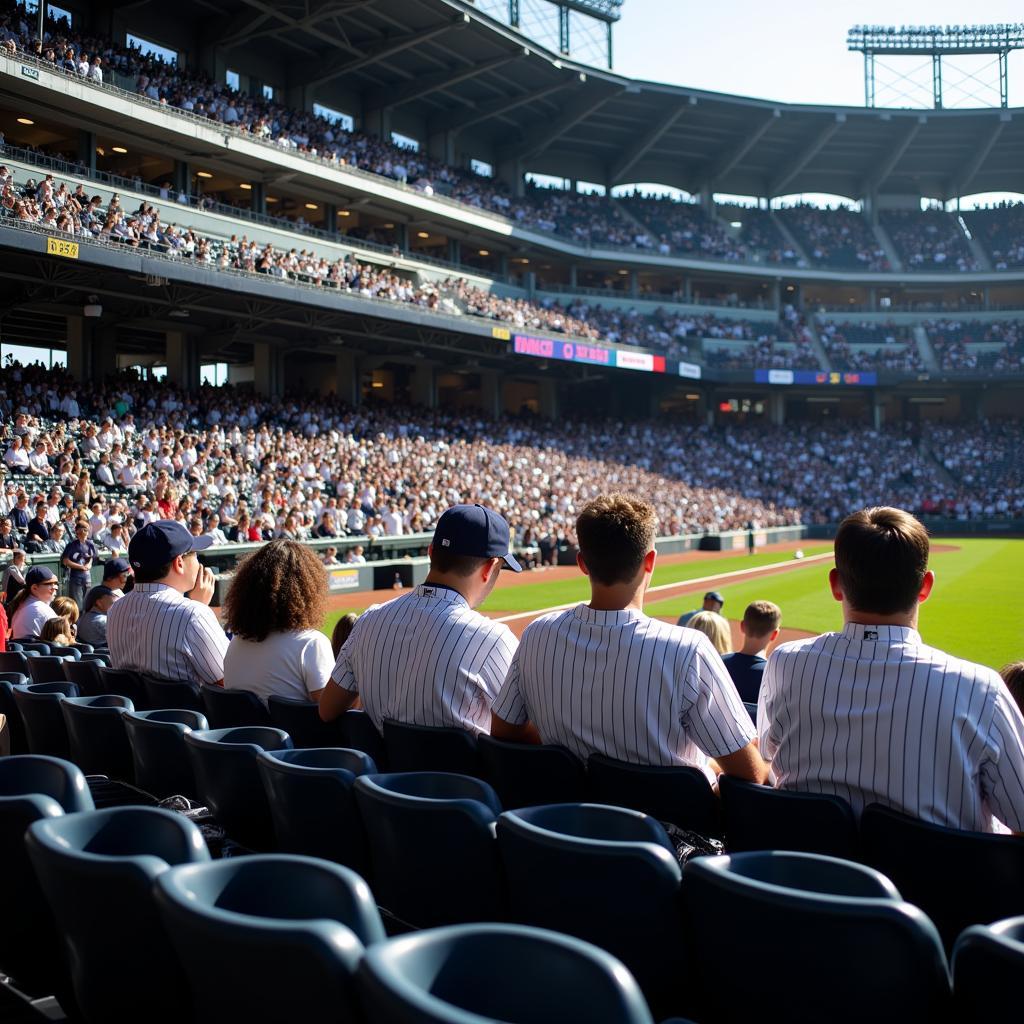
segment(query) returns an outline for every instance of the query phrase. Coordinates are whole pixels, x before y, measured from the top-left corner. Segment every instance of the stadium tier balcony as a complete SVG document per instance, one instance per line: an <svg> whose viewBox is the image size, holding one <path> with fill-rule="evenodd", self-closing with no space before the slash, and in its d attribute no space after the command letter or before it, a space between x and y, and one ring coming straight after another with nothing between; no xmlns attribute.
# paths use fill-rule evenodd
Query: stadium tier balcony
<svg viewBox="0 0 1024 1024"><path fill-rule="evenodd" d="M900 211L883 211L880 216L881 224L889 235L907 271L979 271L981 267L971 250L970 245L956 216L940 210L904 210Z"/></svg>
<svg viewBox="0 0 1024 1024"><path fill-rule="evenodd" d="M911 326L870 321L858 322L838 322L819 316L818 321L819 336L833 370L870 370L911 373L922 371L924 367Z"/></svg>
<svg viewBox="0 0 1024 1024"><path fill-rule="evenodd" d="M847 208L821 209L805 205L798 205L781 209L775 213L786 225L800 244L812 266L851 271L887 271L891 269L889 260L866 219L860 214Z"/></svg>
<svg viewBox="0 0 1024 1024"><path fill-rule="evenodd" d="M747 260L751 254L742 242L730 236L723 226L697 204L635 194L617 200L634 218L648 229L649 233L645 235L646 247L664 255L678 255L725 260L733 262Z"/></svg>
<svg viewBox="0 0 1024 1024"><path fill-rule="evenodd" d="M965 212L963 218L972 234L989 256L994 270L998 271L1024 268L1024 203L1006 203L995 207Z"/></svg>
<svg viewBox="0 0 1024 1024"><path fill-rule="evenodd" d="M1016 320L979 321L937 320L925 323L925 329L943 370L960 373L981 373L996 374L1019 373L1024 369L1024 321Z"/></svg>

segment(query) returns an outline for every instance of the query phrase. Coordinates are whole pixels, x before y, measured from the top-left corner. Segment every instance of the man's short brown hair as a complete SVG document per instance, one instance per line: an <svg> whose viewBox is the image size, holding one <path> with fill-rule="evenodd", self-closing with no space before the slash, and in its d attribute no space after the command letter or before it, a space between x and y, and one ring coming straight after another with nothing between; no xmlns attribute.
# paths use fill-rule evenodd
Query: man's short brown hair
<svg viewBox="0 0 1024 1024"><path fill-rule="evenodd" d="M762 637L770 634L780 627L781 619L781 611L779 607L770 601L759 600L750 603L745 610L743 620L746 635L753 637Z"/></svg>
<svg viewBox="0 0 1024 1024"><path fill-rule="evenodd" d="M483 557L456 554L447 549L443 549L435 546L431 548L430 561L430 569L446 575L453 575L464 579L472 576L483 568L492 559Z"/></svg>
<svg viewBox="0 0 1024 1024"><path fill-rule="evenodd" d="M614 493L591 500L581 511L576 521L576 531L581 555L590 576L597 582L604 585L627 583L636 578L645 556L654 546L656 516L652 506L635 495Z"/></svg>
<svg viewBox="0 0 1024 1024"><path fill-rule="evenodd" d="M909 612L916 604L928 565L929 539L925 527L913 516L902 510L890 507L874 507L851 514L841 523L835 539L835 563L843 593L850 606L856 611L887 615Z"/></svg>

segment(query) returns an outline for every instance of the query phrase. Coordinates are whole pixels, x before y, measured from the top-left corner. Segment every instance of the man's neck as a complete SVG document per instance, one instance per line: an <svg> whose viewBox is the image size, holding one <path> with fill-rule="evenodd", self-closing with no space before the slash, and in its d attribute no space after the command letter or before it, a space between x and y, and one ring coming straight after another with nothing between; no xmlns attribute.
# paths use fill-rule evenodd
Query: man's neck
<svg viewBox="0 0 1024 1024"><path fill-rule="evenodd" d="M605 611L615 611L634 610L642 613L646 588L642 580L639 586L626 585L614 586L604 586L596 583L591 578L591 589L592 593L589 606L592 610Z"/></svg>
<svg viewBox="0 0 1024 1024"><path fill-rule="evenodd" d="M916 630L918 626L918 606L914 607L912 611L891 615L884 615L852 609L844 605L844 624L881 625L903 627Z"/></svg>
<svg viewBox="0 0 1024 1024"><path fill-rule="evenodd" d="M471 589L466 578L430 571L423 584L444 587L454 591L464 598L470 606L474 608Z"/></svg>
<svg viewBox="0 0 1024 1024"><path fill-rule="evenodd" d="M765 653L767 649L767 644L759 642L751 642L747 641L742 647L740 653L748 656L757 657L765 657Z"/></svg>

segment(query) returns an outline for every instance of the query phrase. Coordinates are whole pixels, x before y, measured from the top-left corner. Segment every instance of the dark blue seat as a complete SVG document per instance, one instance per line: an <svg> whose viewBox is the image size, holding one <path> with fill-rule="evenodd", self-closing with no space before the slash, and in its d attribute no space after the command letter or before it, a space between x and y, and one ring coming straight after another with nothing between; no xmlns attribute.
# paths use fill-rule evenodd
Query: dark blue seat
<svg viewBox="0 0 1024 1024"><path fill-rule="evenodd" d="M135 782L138 787L162 799L172 795L183 795L190 798L198 797L198 789L189 756L185 747L184 736L190 730L208 730L208 722L201 713L185 709L166 709L154 711L128 712L122 718L131 749Z"/></svg>
<svg viewBox="0 0 1024 1024"><path fill-rule="evenodd" d="M153 881L170 866L208 861L209 853L199 829L180 814L158 808L120 807L41 820L30 826L26 838L28 854L68 948L76 1000L89 1024L138 1021L142 1005L147 1020L170 1022L190 1019L192 1010L177 958L163 930L152 896Z"/></svg>
<svg viewBox="0 0 1024 1024"><path fill-rule="evenodd" d="M361 776L354 784L357 801L366 830L372 867L372 885L379 904L405 923L419 927L484 920L501 920L505 913L493 832L494 821L502 808L492 787L478 779L454 774L422 772ZM412 849L416 868L410 871Z"/></svg>
<svg viewBox="0 0 1024 1024"><path fill-rule="evenodd" d="M934 922L949 952L960 934L971 925L988 923L1007 917L1024 915L1024 837L956 830L928 823L874 803L866 808L861 819L861 834L865 861L891 879L907 901L921 908ZM955 867L955 884L949 873Z"/></svg>
<svg viewBox="0 0 1024 1024"><path fill-rule="evenodd" d="M854 860L859 859L860 851L855 818L848 801L834 795L789 791L751 783L722 775L719 782L726 847L730 853L763 850L790 850Z"/></svg>
<svg viewBox="0 0 1024 1024"><path fill-rule="evenodd" d="M65 682L66 678L64 671L64 664L67 659L63 656L47 655L42 655L28 660L29 673L34 683Z"/></svg>
<svg viewBox="0 0 1024 1024"><path fill-rule="evenodd" d="M68 646L78 651L81 654L94 653L95 649L94 646L86 643L77 642Z"/></svg>
<svg viewBox="0 0 1024 1024"><path fill-rule="evenodd" d="M65 698L60 705L68 735L72 760L88 775L105 775L111 778L131 783L134 777L131 750L123 722L123 712L134 710L131 701L120 695L108 695Z"/></svg>
<svg viewBox="0 0 1024 1024"><path fill-rule="evenodd" d="M468 731L458 728L424 726L385 720L383 724L383 737L389 772L447 772L472 776L480 774L475 737Z"/></svg>
<svg viewBox="0 0 1024 1024"><path fill-rule="evenodd" d="M65 660L63 664L64 675L67 680L76 684L81 695L86 697L106 695L97 662L83 660L79 661Z"/></svg>
<svg viewBox="0 0 1024 1024"><path fill-rule="evenodd" d="M497 792L504 810L549 803L569 803L582 801L585 796L585 776L583 763L564 747L553 745L537 745L505 742L485 735L476 738L481 773Z"/></svg>
<svg viewBox="0 0 1024 1024"><path fill-rule="evenodd" d="M385 771L389 768L383 738L374 725L372 719L364 711L353 709L345 712L339 719L341 731L341 746L362 751L373 759L379 770Z"/></svg>
<svg viewBox="0 0 1024 1024"><path fill-rule="evenodd" d="M0 671L5 672L14 672L19 673L27 677L30 675L28 663L30 659L24 652L8 650L0 653Z"/></svg>
<svg viewBox="0 0 1024 1024"><path fill-rule="evenodd" d="M683 765L659 766L633 764L598 754L592 754L587 761L588 799L596 803L629 808L705 836L718 837L721 833L718 802L707 776L698 768Z"/></svg>
<svg viewBox="0 0 1024 1024"><path fill-rule="evenodd" d="M681 889L698 1011L694 1017L727 1023L751 1021L751 997L791 1024L828 1021L888 1024L946 1019L950 998L948 969L939 934L922 911L902 901L894 885L877 871L851 862L804 853L754 852L728 856L697 858L685 864ZM737 935L761 935L784 956L758 954L744 958L739 973L735 956L724 955Z"/></svg>
<svg viewBox="0 0 1024 1024"><path fill-rule="evenodd" d="M185 969L197 1009L196 1021L205 1024L243 1021L247 1024L279 1024L286 1021L363 1020L355 1002L354 975L365 948L384 940L384 930L368 886L353 871L325 861L286 855L255 855L170 870L156 881L156 898L165 925Z"/></svg>
<svg viewBox="0 0 1024 1024"><path fill-rule="evenodd" d="M4 673L8 676L17 678L0 679L0 713L6 716L10 742L10 753L16 755L29 753L28 743L20 710L14 698L14 685L27 685L27 678L18 673Z"/></svg>
<svg viewBox="0 0 1024 1024"><path fill-rule="evenodd" d="M588 1024L652 1024L651 1015L635 980L618 960L594 946L554 932L508 924L471 924L429 930L391 940L368 949L359 970L360 988L368 1019L393 1024L565 1024L584 1021Z"/></svg>
<svg viewBox="0 0 1024 1024"><path fill-rule="evenodd" d="M48 905L29 861L24 841L25 830L35 821L93 809L93 802L85 777L76 766L67 761L45 756L23 755L0 759L0 862L3 866L3 925L0 929L0 971L13 977L20 988L34 996L57 994L67 1012L75 1008L65 951Z"/></svg>
<svg viewBox="0 0 1024 1024"><path fill-rule="evenodd" d="M261 750L291 749L291 740L283 731L266 726L187 731L184 737L200 797L234 841L247 848L257 850L274 849L274 835L268 800L260 776L256 757Z"/></svg>
<svg viewBox="0 0 1024 1024"><path fill-rule="evenodd" d="M683 1010L687 983L679 911L680 870L673 846L657 820L635 810L592 804L567 804L520 809L502 814L497 823L497 837L513 918L521 923L574 935L619 957L635 975L657 1017Z"/></svg>
<svg viewBox="0 0 1024 1024"><path fill-rule="evenodd" d="M249 726L270 726L270 717L268 711L255 693L245 690L204 685L199 688L202 709L213 729L222 729Z"/></svg>
<svg viewBox="0 0 1024 1024"><path fill-rule="evenodd" d="M50 655L57 656L76 661L81 659L82 653L74 646L68 645L50 644Z"/></svg>
<svg viewBox="0 0 1024 1024"><path fill-rule="evenodd" d="M1024 975L1024 915L986 925L975 925L965 930L956 943L952 961L956 1019L967 1024L980 1024L1005 1015L1010 1019L1020 1011L1021 980Z"/></svg>
<svg viewBox="0 0 1024 1024"><path fill-rule="evenodd" d="M344 745L340 719L325 723L320 717L318 703L271 695L268 699L267 706L272 725L288 733L297 749L308 748L340 747Z"/></svg>
<svg viewBox="0 0 1024 1024"><path fill-rule="evenodd" d="M45 754L71 761L70 747L60 703L66 697L79 695L75 685L64 681L14 686L14 699L21 714L28 746L32 753Z"/></svg>
<svg viewBox="0 0 1024 1024"><path fill-rule="evenodd" d="M51 648L49 644L41 641L34 641L22 640L21 645L23 652L30 652L39 655L47 656L51 654Z"/></svg>
<svg viewBox="0 0 1024 1024"><path fill-rule="evenodd" d="M142 683L146 694L147 706L151 709L186 709L202 712L203 708L197 688L186 682L160 680L148 675L142 675Z"/></svg>
<svg viewBox="0 0 1024 1024"><path fill-rule="evenodd" d="M360 751L334 747L265 751L256 756L269 803L278 849L284 852L313 856L341 863L367 877L369 872L365 835L353 792L356 777L377 772L372 759Z"/></svg>
<svg viewBox="0 0 1024 1024"><path fill-rule="evenodd" d="M6 650L13 652L21 652L22 648L21 644L17 642L9 639L6 643Z"/></svg>
<svg viewBox="0 0 1024 1024"><path fill-rule="evenodd" d="M109 654L97 652L95 653L83 653L80 659L82 663L94 663L99 667L109 667L110 663Z"/></svg>
<svg viewBox="0 0 1024 1024"><path fill-rule="evenodd" d="M132 700L134 707L139 710L147 709L145 691L140 673L130 670L124 670L101 666L100 674L103 692L116 694L127 697Z"/></svg>

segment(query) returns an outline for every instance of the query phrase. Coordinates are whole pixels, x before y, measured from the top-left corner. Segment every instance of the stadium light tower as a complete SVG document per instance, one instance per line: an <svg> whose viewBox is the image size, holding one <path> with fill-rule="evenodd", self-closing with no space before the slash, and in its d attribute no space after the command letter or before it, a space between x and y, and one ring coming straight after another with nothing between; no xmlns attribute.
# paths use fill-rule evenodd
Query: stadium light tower
<svg viewBox="0 0 1024 1024"><path fill-rule="evenodd" d="M943 108L943 58L968 55L991 55L997 58L982 70L998 65L998 87L1001 107L1008 107L1008 56L1011 51L1024 48L1024 24L1013 24L891 27L870 25L855 26L849 30L847 40L848 50L864 53L865 103L867 107L876 107L876 59L878 55L905 57L930 57L932 76L931 90L934 108ZM991 82L986 82L980 73L967 72L960 68L964 81L970 80L977 88L995 89ZM908 86L913 87L913 72L902 74L884 65L880 65ZM964 89L970 99L979 100L978 94ZM909 98L909 93L904 89L902 95Z"/></svg>

